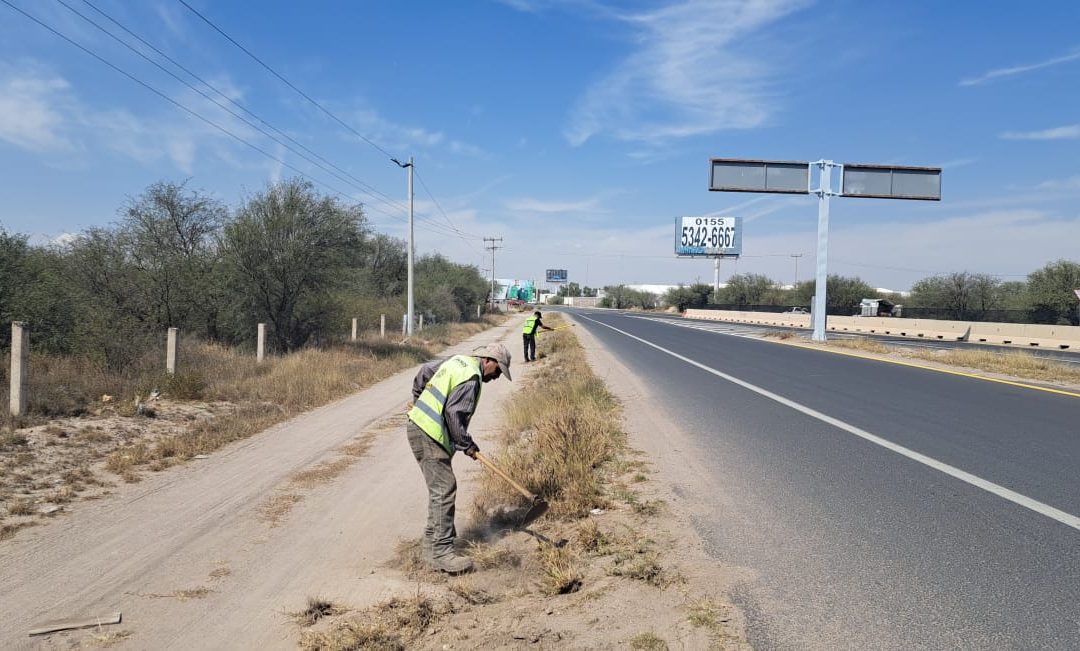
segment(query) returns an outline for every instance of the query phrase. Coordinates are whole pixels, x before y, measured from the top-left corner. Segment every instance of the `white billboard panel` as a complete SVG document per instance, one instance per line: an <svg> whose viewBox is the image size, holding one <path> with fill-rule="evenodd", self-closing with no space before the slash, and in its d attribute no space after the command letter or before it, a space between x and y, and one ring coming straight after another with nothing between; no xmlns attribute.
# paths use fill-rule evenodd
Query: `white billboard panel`
<svg viewBox="0 0 1080 651"><path fill-rule="evenodd" d="M717 217L681 217L676 219L675 252L678 257L738 257L741 253L741 242L742 236L741 217L731 216L721 216Z"/></svg>

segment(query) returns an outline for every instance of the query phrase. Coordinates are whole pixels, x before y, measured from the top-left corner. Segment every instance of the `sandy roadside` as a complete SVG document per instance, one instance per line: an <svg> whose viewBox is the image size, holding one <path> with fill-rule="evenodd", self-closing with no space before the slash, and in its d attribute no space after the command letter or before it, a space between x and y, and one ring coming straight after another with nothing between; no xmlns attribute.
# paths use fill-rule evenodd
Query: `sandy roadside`
<svg viewBox="0 0 1080 651"><path fill-rule="evenodd" d="M399 538L416 536L425 516L425 490L403 434L402 406L408 397L415 368L410 368L359 393L303 415L200 460L119 488L111 498L87 503L49 524L29 529L0 547L0 649L66 648L92 642L92 636L117 631L131 632L116 648L296 648L298 632L285 613L301 609L308 597L330 594L362 607L405 587L397 574L383 569ZM122 611L123 623L106 629L27 637L28 628L41 621ZM480 445L499 420L498 404L513 392L513 383L499 381L487 385L473 428ZM503 341L520 361L519 317L444 351L448 355L495 341ZM460 479L459 504L469 503L476 465L463 456L455 462ZM516 379L528 374L525 364L512 366Z"/></svg>

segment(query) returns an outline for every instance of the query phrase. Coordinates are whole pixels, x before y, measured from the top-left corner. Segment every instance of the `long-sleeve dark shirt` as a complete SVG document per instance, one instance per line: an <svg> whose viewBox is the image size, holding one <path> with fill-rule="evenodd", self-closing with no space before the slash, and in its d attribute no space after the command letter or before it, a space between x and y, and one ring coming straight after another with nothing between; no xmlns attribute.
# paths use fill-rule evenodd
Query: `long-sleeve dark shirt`
<svg viewBox="0 0 1080 651"><path fill-rule="evenodd" d="M443 410L443 416L451 441L457 450L463 451L473 445L473 440L468 431L469 424L477 405L482 379L476 377L457 386L450 392ZM428 383L445 359L437 359L422 365L413 382L412 397L414 404Z"/></svg>

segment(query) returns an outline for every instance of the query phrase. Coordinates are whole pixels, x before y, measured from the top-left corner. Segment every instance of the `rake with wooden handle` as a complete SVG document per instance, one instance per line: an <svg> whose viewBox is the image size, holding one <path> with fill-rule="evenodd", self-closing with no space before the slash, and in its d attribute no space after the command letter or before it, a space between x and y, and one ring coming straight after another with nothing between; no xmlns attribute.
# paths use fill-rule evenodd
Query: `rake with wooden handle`
<svg viewBox="0 0 1080 651"><path fill-rule="evenodd" d="M480 452L475 452L473 457L495 473L509 484L530 501L531 506L519 523L517 528L522 529L543 515L549 509L549 504L541 497L529 491L514 480Z"/></svg>

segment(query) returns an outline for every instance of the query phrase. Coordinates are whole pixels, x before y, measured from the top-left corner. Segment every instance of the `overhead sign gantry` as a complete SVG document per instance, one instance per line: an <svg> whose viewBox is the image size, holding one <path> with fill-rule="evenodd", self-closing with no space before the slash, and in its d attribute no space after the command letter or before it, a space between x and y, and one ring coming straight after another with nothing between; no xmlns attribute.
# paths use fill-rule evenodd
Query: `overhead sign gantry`
<svg viewBox="0 0 1080 651"><path fill-rule="evenodd" d="M941 201L941 168L930 167L898 166L847 163L839 164L830 160L808 161L793 161L715 158L710 161L710 191L794 194L814 194L818 196L818 239L816 263L817 268L813 309L813 340L825 341L827 262L829 206L831 196ZM838 171L838 179L834 190L833 170ZM816 169L817 188L813 186Z"/></svg>

